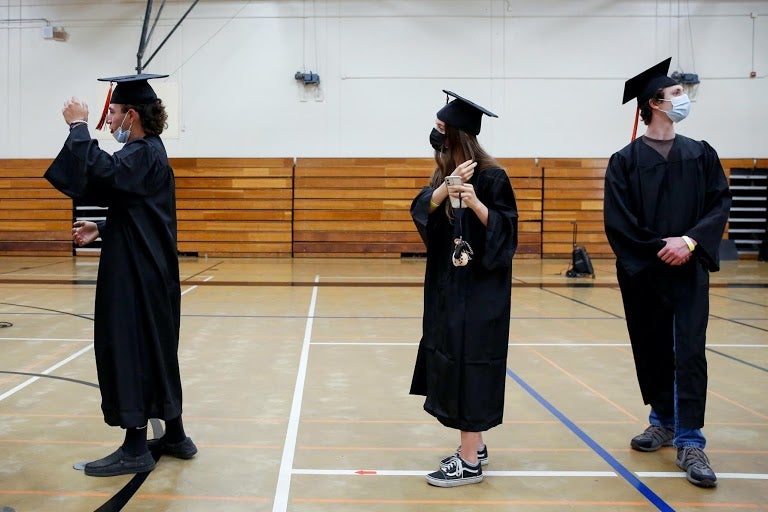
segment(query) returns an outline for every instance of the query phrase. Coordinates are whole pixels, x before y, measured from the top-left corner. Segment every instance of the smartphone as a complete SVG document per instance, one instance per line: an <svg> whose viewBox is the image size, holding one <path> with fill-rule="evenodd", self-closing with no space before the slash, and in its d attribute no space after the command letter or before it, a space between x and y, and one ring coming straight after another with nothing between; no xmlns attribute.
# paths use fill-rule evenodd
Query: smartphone
<svg viewBox="0 0 768 512"><path fill-rule="evenodd" d="M451 186L457 186L462 184L462 178L459 176L446 176L445 179L446 185ZM463 207L459 198L454 197L450 196L451 206L454 208L459 208Z"/></svg>

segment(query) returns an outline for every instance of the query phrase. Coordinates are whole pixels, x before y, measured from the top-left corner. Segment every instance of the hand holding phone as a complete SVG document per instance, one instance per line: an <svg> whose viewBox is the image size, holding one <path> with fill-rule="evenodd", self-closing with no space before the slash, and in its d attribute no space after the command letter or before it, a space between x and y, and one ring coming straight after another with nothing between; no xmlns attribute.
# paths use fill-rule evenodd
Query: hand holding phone
<svg viewBox="0 0 768 512"><path fill-rule="evenodd" d="M445 182L447 187L458 186L463 184L462 178L459 176L445 176ZM451 204L452 208L462 208L463 206L461 201L459 197L454 197L449 195ZM450 195L450 187L449 189L449 193Z"/></svg>

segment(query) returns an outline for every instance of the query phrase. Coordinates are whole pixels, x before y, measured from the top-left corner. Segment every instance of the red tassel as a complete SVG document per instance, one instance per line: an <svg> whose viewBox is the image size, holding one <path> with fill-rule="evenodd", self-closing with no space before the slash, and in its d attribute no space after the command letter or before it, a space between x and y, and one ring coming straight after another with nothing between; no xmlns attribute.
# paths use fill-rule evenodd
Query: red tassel
<svg viewBox="0 0 768 512"><path fill-rule="evenodd" d="M111 99L113 83L114 82L110 82L110 87L106 99L100 119L95 129L101 130L104 125L107 115Z"/></svg>
<svg viewBox="0 0 768 512"><path fill-rule="evenodd" d="M634 141L636 138L640 110L641 109L637 108L636 113L632 135L631 141Z"/></svg>

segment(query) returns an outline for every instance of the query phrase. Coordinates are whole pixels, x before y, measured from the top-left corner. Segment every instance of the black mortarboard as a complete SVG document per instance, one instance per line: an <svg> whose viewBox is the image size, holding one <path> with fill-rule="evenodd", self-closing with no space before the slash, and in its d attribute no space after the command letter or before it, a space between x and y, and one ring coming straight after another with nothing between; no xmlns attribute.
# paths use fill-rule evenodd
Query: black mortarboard
<svg viewBox="0 0 768 512"><path fill-rule="evenodd" d="M99 81L106 81L110 82L110 86L100 120L99 121L96 128L101 129L104 125L109 105L111 104L136 105L153 103L157 98L156 93L149 84L147 80L166 77L169 75L147 74L138 74L134 75L130 75L102 78L98 78ZM113 90L111 85L117 84Z"/></svg>
<svg viewBox="0 0 768 512"><path fill-rule="evenodd" d="M117 104L146 104L154 102L157 98L155 92L148 83L148 79L164 78L169 75L147 74L138 74L122 76L102 78L97 80L111 82L117 84L112 93L110 102Z"/></svg>
<svg viewBox="0 0 768 512"><path fill-rule="evenodd" d="M659 89L679 84L667 75L671 61L670 57L625 82L624 94L622 104L625 104L633 98L637 98L638 102L638 107L642 107Z"/></svg>
<svg viewBox="0 0 768 512"><path fill-rule="evenodd" d="M480 133L481 123L481 119L483 114L493 117L498 117L497 115L478 105L471 101L466 99L451 91L443 90L444 93L456 99L449 102L437 112L437 118L448 125L476 136Z"/></svg>

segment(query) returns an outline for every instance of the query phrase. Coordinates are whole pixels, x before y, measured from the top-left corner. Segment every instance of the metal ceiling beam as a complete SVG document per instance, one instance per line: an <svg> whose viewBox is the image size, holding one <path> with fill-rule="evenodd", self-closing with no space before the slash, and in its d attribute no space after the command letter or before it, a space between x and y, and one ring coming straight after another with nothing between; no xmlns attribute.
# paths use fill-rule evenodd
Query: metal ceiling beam
<svg viewBox="0 0 768 512"><path fill-rule="evenodd" d="M151 61L197 4L200 0L194 0L188 9L145 62L142 62L144 55L167 0L163 0L160 6L150 29L149 26L153 8L153 0L147 0L147 3L137 55L137 61L136 72L140 74Z"/></svg>

